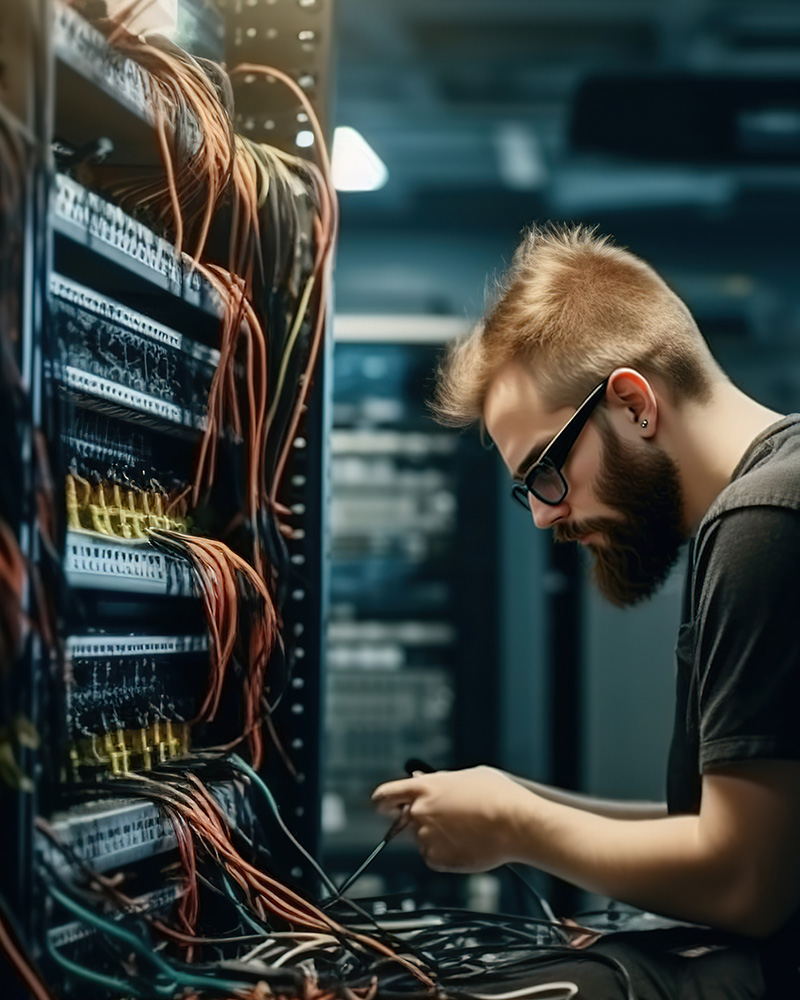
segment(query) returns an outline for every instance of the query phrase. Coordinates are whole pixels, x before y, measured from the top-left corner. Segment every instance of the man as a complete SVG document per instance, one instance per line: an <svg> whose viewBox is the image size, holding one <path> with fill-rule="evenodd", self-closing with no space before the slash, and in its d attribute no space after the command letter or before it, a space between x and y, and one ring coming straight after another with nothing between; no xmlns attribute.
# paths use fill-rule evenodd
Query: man
<svg viewBox="0 0 800 1000"><path fill-rule="evenodd" d="M800 416L783 417L745 395L729 381L712 356L686 307L647 264L585 228L534 230L527 234L481 327L451 351L440 369L435 406L439 420L459 427L479 420L499 451L512 477L514 496L529 506L536 528L551 529L558 542L579 542L591 553L596 584L611 601L624 607L651 595L665 579L685 540L692 538L683 623L678 638L677 710L664 807L593 800L511 777L487 767L425 775L381 785L373 795L379 810L395 814L404 809L426 863L439 870L476 872L514 861L532 865L584 888L683 921L727 932L724 961L718 944L702 946L690 976L674 956L697 957L698 949L669 948L669 957L642 958L642 936L622 943L641 996L763 996L762 959L766 978L792 975L800 949L800 633L797 595L800 570ZM597 993L589 979L582 995L617 995L604 980Z"/></svg>

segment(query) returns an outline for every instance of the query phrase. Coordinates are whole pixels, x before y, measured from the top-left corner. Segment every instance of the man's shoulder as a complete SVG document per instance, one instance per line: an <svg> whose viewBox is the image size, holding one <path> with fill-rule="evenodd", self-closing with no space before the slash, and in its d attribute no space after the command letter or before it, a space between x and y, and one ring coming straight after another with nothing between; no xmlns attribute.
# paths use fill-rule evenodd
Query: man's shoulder
<svg viewBox="0 0 800 1000"><path fill-rule="evenodd" d="M800 511L800 415L792 414L773 425L752 444L730 483L723 489L710 506L700 526L701 532L722 516L735 511L756 507L771 507Z"/></svg>

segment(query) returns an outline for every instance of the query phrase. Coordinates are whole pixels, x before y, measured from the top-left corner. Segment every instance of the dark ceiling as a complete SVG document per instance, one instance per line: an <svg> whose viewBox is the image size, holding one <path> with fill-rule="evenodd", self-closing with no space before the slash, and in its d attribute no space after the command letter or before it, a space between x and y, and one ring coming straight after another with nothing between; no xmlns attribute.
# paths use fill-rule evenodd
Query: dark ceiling
<svg viewBox="0 0 800 1000"><path fill-rule="evenodd" d="M579 155L569 137L577 93L587 80L623 75L630 77L630 100L635 103L640 76L687 74L715 77L771 78L794 88L794 121L787 115L772 128L793 130L796 163L800 160L800 3L792 0L454 0L339 0L338 122L359 128L387 163L392 179L380 196L370 197L371 207L412 213L415 200L455 191L523 192L570 211L590 206L717 203L731 198L731 181L748 181L732 168L723 178L686 161L642 170L608 156ZM686 132L677 116L659 122L667 134ZM612 124L615 105L595 109ZM634 110L648 116L644 100ZM795 171L784 181L796 183Z"/></svg>
<svg viewBox="0 0 800 1000"><path fill-rule="evenodd" d="M479 312L486 274L509 258L522 225L550 218L595 223L662 267L710 322L730 331L781 330L778 340L800 340L800 307L787 301L799 264L795 235L800 221L800 8L798 0L338 0L336 122L358 127L385 162L391 175L383 191L343 195L338 295L340 307L350 310Z"/></svg>

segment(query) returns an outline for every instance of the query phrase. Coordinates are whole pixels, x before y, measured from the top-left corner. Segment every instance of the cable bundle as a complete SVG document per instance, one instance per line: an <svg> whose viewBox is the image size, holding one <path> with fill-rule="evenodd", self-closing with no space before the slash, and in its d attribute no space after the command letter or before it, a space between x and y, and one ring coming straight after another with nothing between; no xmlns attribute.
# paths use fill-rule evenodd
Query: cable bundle
<svg viewBox="0 0 800 1000"><path fill-rule="evenodd" d="M331 988L352 970L363 969L375 961L397 967L405 978L431 989L433 982L418 961L398 952L379 930L380 938L339 922L245 857L234 844L234 830L201 775L231 776L230 766L209 754L189 768L160 770L147 776L127 775L102 789L109 795L122 794L146 799L160 805L169 817L178 838L185 890L177 912L178 927L158 915L144 914L152 931L183 947L189 962L197 949L218 951L219 961L188 964L158 954L136 921L137 902L121 890L119 881L92 871L61 843L47 823L39 819L37 827L63 855L71 870L69 878L44 858L40 873L51 897L73 916L100 931L112 953L124 944L117 963L131 976L130 955L135 956L135 975L126 985L125 996L179 996L181 987L191 987L204 996L242 995L248 988L257 992L259 982L268 984L273 993L294 997L316 996L318 990L333 996L349 996L346 989ZM216 896L215 912L225 900L243 925L256 933L235 932L210 939L197 930L199 887L205 887ZM322 976L308 968L288 964L297 945L316 942L333 946L339 957L340 972L321 968ZM82 967L50 945L51 957L73 975L109 988L123 989L112 970ZM274 940L285 943L283 962L266 964L249 952ZM351 986L361 988L364 976L361 971ZM255 773L240 761L248 776ZM78 890L79 881L87 886Z"/></svg>
<svg viewBox="0 0 800 1000"><path fill-rule="evenodd" d="M240 397L235 370L241 338L245 340L245 392L247 412L247 445L246 512L254 537L257 529L258 513L264 501L264 458L266 445L267 373L267 338L260 321L245 293L244 280L217 265L197 264L198 268L216 290L223 305L223 316L220 340L220 360L213 377L208 398L206 427L198 453L192 490L192 504L197 505L203 489L210 487L215 480L219 439L224 428L229 425L238 438L243 434Z"/></svg>
<svg viewBox="0 0 800 1000"><path fill-rule="evenodd" d="M179 253L189 244L191 256L199 260L205 249L213 218L220 208L232 175L234 151L234 139L231 115L232 99L228 78L222 69L211 61L197 59L159 35L147 41L124 28L125 19L149 0L135 0L114 20L103 18L93 22L106 36L111 46L146 71L148 99L164 169L163 176L147 169L144 177L131 179L129 166L121 173L105 167L106 181L119 203L154 220L157 226L170 234Z"/></svg>
<svg viewBox="0 0 800 1000"><path fill-rule="evenodd" d="M220 541L161 530L152 530L149 537L158 545L188 558L192 566L204 608L210 637L211 671L209 687L196 719L210 721L216 717L230 664L236 659L247 666L243 695L244 711L244 734L248 737L253 764L258 768L263 760L263 738L261 728L262 700L267 667L275 645L279 640L277 613L269 590L263 579L250 564ZM239 634L244 629L244 642ZM242 607L249 613L243 616Z"/></svg>
<svg viewBox="0 0 800 1000"><path fill-rule="evenodd" d="M447 909L385 911L378 922L349 900L339 900L337 918L277 881L234 844L248 839L224 814L206 781L231 780L231 765L261 789L282 829L286 832L268 788L244 762L206 753L187 769L164 767L148 776L128 775L100 788L105 794L137 796L159 804L171 819L177 834L186 892L174 920L146 911L120 888L120 880L93 872L40 820L36 825L68 862L68 874L45 859L40 873L50 896L74 918L102 933L106 962L99 967L81 965L50 944L51 957L80 981L136 998L197 998L266 1000L273 996L307 1000L371 1000L376 996L409 1000L438 997L456 1000L514 1000L541 995L558 1000L572 1000L578 986L559 977L558 961L596 962L614 969L629 1000L634 997L629 974L617 960L599 951L573 947L586 929L545 919ZM210 937L199 928L200 891L217 919L224 913L234 916L236 926ZM143 920L152 932L182 949L185 960L170 959L168 951L154 949Z"/></svg>
<svg viewBox="0 0 800 1000"><path fill-rule="evenodd" d="M22 605L27 572L17 539L9 523L17 522L23 472L19 456L18 426L21 422L24 396L18 357L21 339L22 241L24 230L24 200L26 177L30 164L28 145L15 120L0 106L0 390L0 416L3 427L0 455L5 475L0 491L0 665L7 666L19 651L24 629Z"/></svg>
<svg viewBox="0 0 800 1000"><path fill-rule="evenodd" d="M273 427L280 398L285 385L289 361L296 347L304 319L309 312L312 318L311 329L304 368L297 381L297 390L286 425L279 430L280 445L271 475L269 496L272 504L276 503L288 457L307 401L325 326L333 252L338 231L338 204L332 179L330 163L319 121L305 93L291 77L274 67L243 64L232 70L231 76L261 76L278 80L290 90L303 107L313 131L319 166L282 154L263 145L244 143L239 148L265 169L270 164L282 163L304 178L310 189L318 212L313 224L315 249L311 271L297 305L293 321L284 340L281 362L270 411L267 419L268 431ZM308 305L315 289L317 298L312 312Z"/></svg>
<svg viewBox="0 0 800 1000"><path fill-rule="evenodd" d="M22 243L24 231L24 191L26 178L31 166L29 146L18 125L0 104L0 378L17 392L22 388L17 356L21 339L21 321Z"/></svg>
<svg viewBox="0 0 800 1000"><path fill-rule="evenodd" d="M26 565L16 538L6 523L0 520L0 668L6 668L19 652L24 635L25 617L23 613L23 597L27 576Z"/></svg>

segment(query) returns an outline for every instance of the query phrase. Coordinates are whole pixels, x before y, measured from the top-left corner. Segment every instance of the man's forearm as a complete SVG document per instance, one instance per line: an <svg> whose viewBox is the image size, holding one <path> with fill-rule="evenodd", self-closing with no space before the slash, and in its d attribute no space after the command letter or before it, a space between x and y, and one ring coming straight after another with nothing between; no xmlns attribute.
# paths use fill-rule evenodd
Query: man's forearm
<svg viewBox="0 0 800 1000"><path fill-rule="evenodd" d="M743 924L748 902L741 897L739 874L724 856L711 850L701 834L699 816L684 816L635 821L607 817L532 796L530 812L522 810L511 825L514 860L545 870L586 890L682 919L747 933Z"/></svg>
<svg viewBox="0 0 800 1000"><path fill-rule="evenodd" d="M667 816L667 803L644 801L623 801L611 800L556 788L514 775L508 774L514 781L545 799L557 803L609 818L616 819L641 820L663 818Z"/></svg>
<svg viewBox="0 0 800 1000"><path fill-rule="evenodd" d="M755 936L772 935L800 906L800 860L796 848L800 826L800 761L767 761L716 769L703 775L700 815L639 819L612 818L539 795L492 768L483 767L421 775L380 785L372 795L380 810L396 816L404 810L428 866L445 871L477 872L514 860L543 869L585 889L675 917Z"/></svg>

